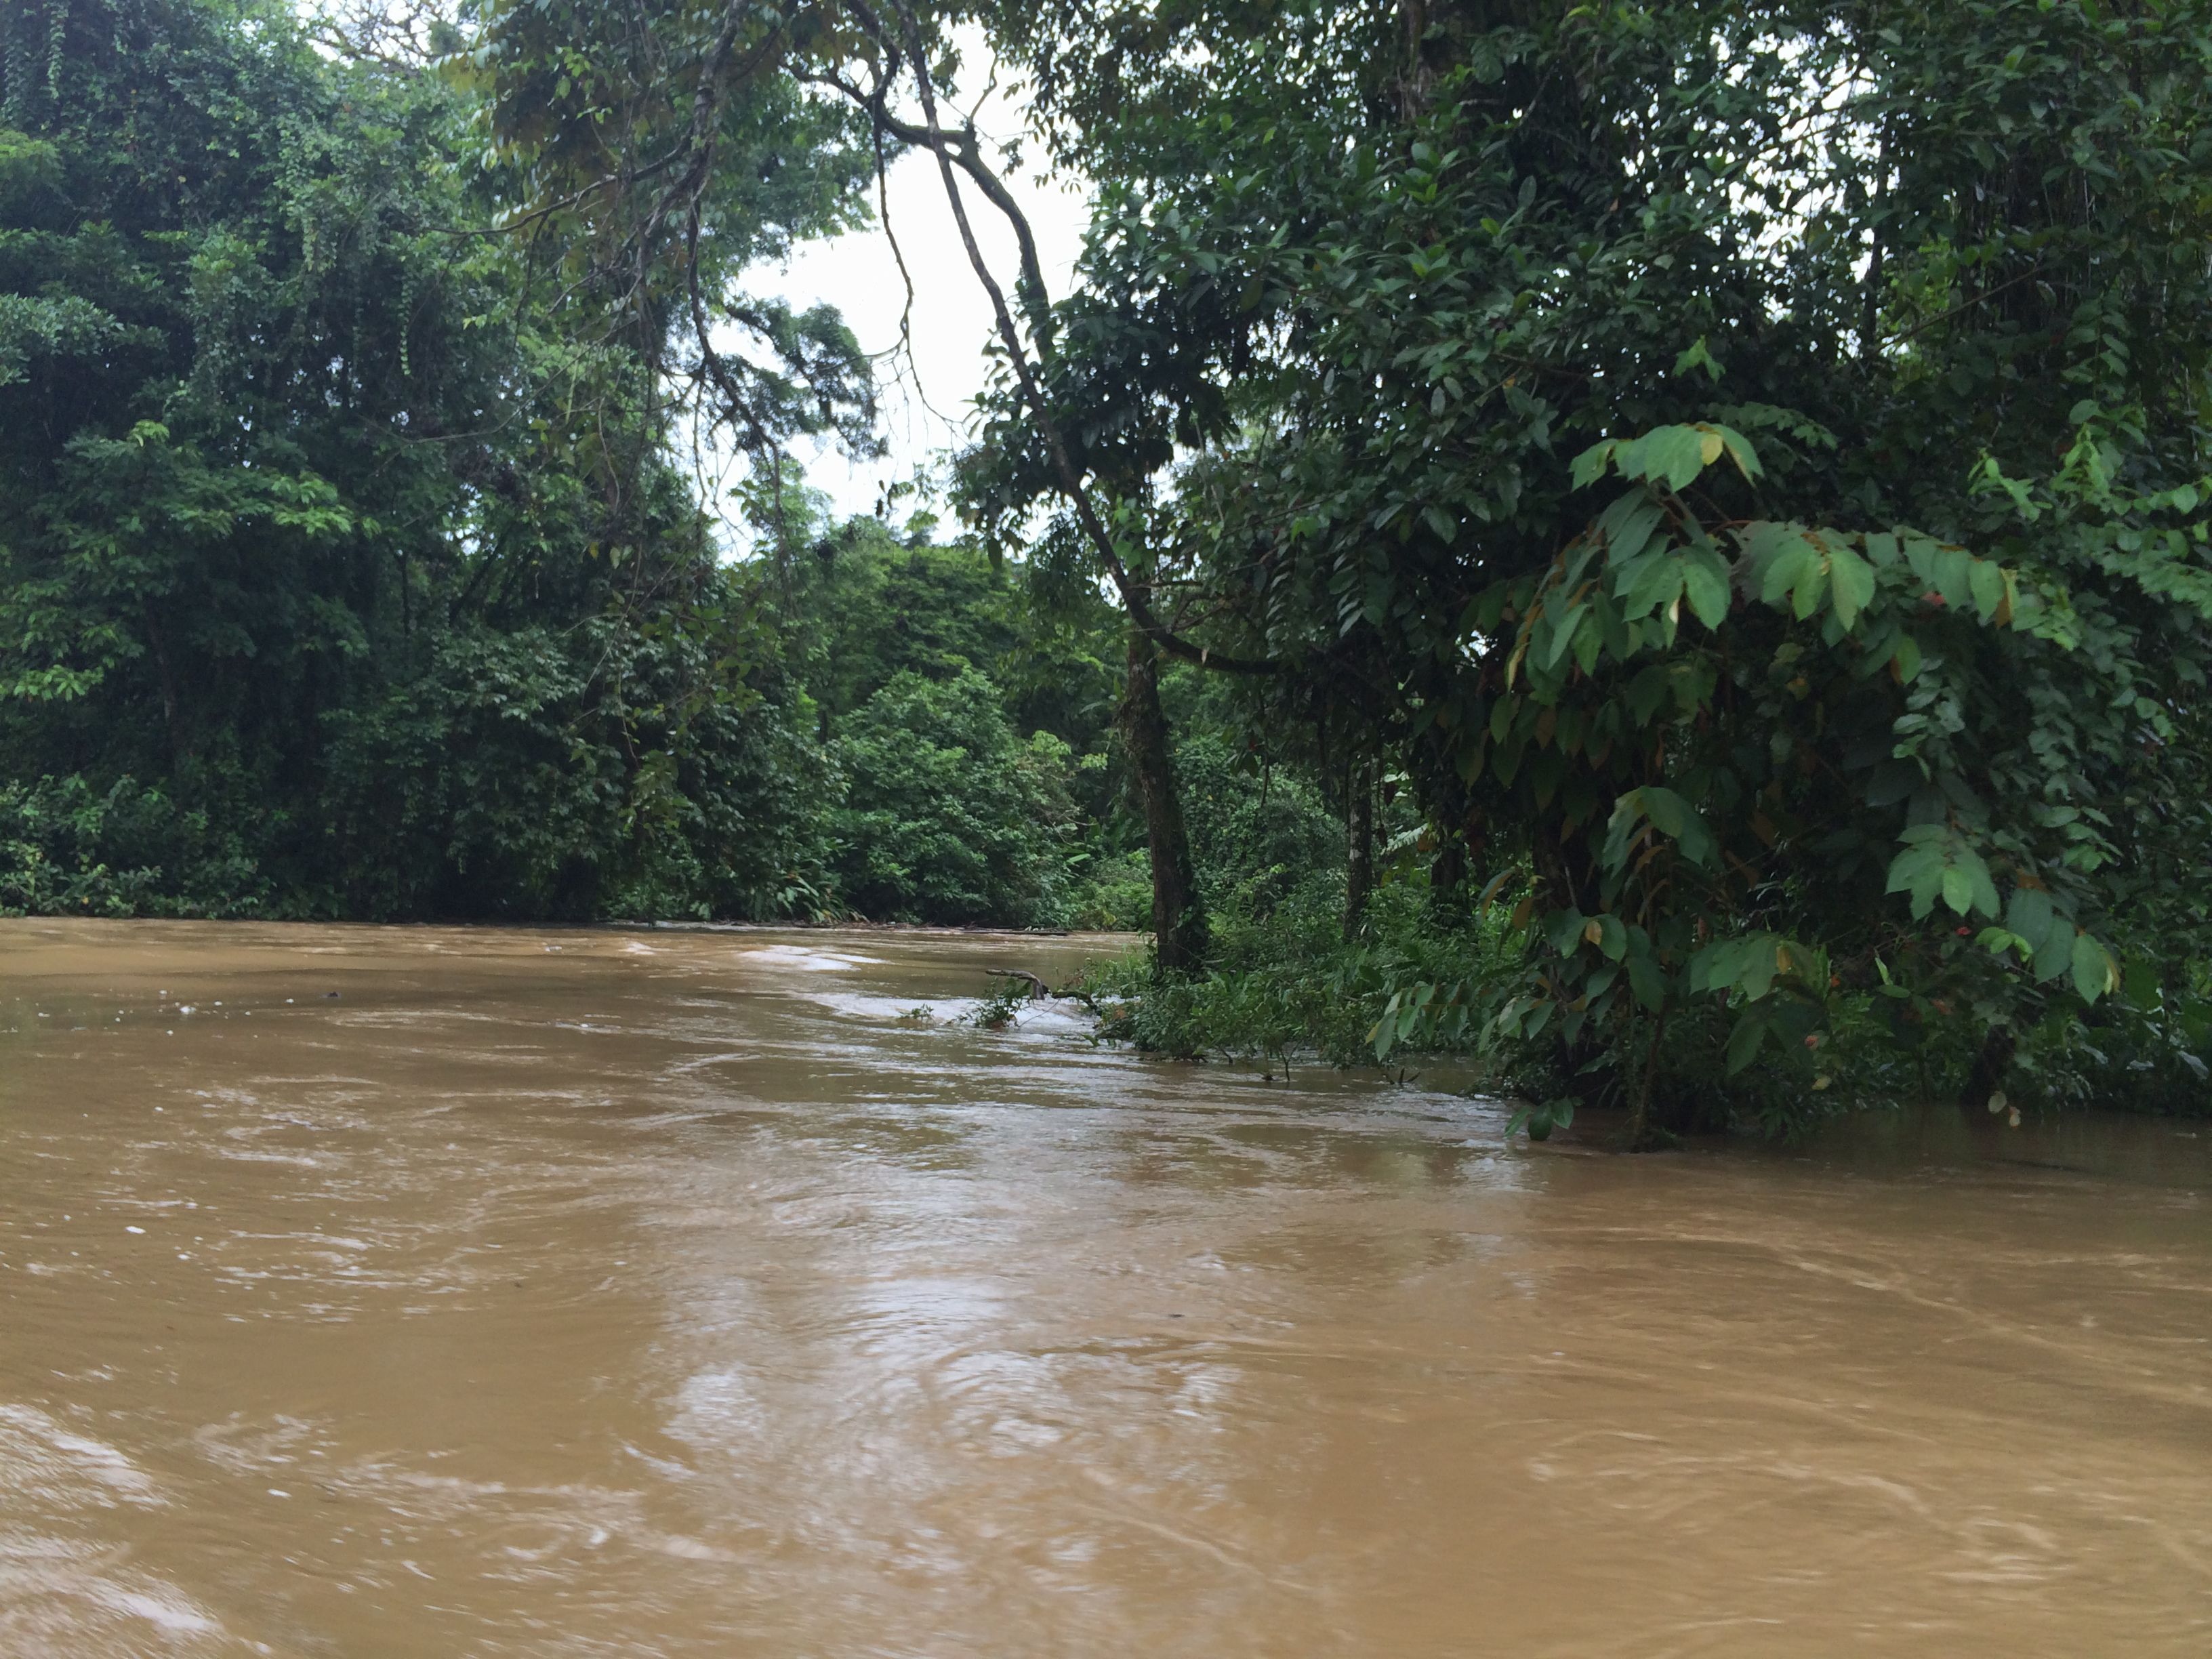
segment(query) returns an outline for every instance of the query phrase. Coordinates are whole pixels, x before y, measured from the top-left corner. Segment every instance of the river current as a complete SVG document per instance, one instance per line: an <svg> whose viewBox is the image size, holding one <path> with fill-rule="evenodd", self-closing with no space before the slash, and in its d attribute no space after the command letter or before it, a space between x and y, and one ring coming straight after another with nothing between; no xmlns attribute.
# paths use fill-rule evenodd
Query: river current
<svg viewBox="0 0 2212 1659"><path fill-rule="evenodd" d="M2077 1121L2052 1128L1895 1123L1802 1149L1729 1146L1626 1158L1589 1140L1506 1146L1504 1106L1373 1078L1170 1064L1091 1045L1073 1013L1045 1005L1003 1033L958 1024L997 965L1059 977L1122 940L857 932L462 930L33 921L0 923L0 1655L43 1656L1115 1659L1413 1656L2200 1656L2212 1651L2212 1149L2196 1125Z"/></svg>

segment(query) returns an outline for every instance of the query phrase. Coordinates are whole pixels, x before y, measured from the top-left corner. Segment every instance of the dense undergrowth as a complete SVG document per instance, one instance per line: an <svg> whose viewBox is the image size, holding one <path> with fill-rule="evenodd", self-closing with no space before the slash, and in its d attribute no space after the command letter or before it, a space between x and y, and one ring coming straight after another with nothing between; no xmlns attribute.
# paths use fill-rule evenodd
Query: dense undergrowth
<svg viewBox="0 0 2212 1659"><path fill-rule="evenodd" d="M1498 1024L1493 1017L1522 978L1534 941L1511 924L1507 907L1438 901L1418 873L1378 890L1358 936L1345 938L1341 872L1315 868L1297 878L1273 902L1254 902L1255 886L1230 890L1214 914L1214 953L1204 973L1163 978L1143 945L1091 967L1073 988L1098 1012L1097 1037L1170 1058L1248 1063L1279 1073L1312 1063L1407 1077L1442 1057L1482 1090L1529 1103L1522 1119L1540 1136L1588 1106L1622 1110L1629 1104L1621 1081L1648 1064L1659 1118L1676 1133L1753 1133L1794 1139L1841 1113L1959 1099L1979 1059L1981 1033L1960 1009L1872 993L1838 993L1819 1041L1773 1053L1739 1073L1726 1066L1730 1011L1718 1004L1683 1011L1652 1053L1606 1054L1593 1044L1574 1052ZM2116 998L2092 1011L2057 1010L2025 1034L1992 1103L1974 1108L1997 1127L2018 1124L2024 1114L2091 1108L2196 1117L2212 1110L2205 1056L2212 1051L2212 987L2199 982L2166 1004ZM1423 1025L1417 1041L1377 1046L1408 987L1470 984L1492 1018Z"/></svg>
<svg viewBox="0 0 2212 1659"><path fill-rule="evenodd" d="M1279 1070L1313 1061L1342 1067L1377 1065L1371 1036L1390 995L1401 983L1422 978L1481 976L1501 969L1509 945L1500 925L1433 915L1424 892L1411 885L1387 888L1376 896L1365 934L1347 943L1342 928L1343 881L1336 872L1312 872L1302 877L1273 905L1255 904L1249 886L1231 893L1214 916L1214 958L1202 975L1157 980L1148 951L1140 949L1091 969L1079 987L1102 1009L1101 1036L1173 1057L1252 1060ZM1473 1045L1465 1038L1439 1045L1444 1051L1467 1052Z"/></svg>

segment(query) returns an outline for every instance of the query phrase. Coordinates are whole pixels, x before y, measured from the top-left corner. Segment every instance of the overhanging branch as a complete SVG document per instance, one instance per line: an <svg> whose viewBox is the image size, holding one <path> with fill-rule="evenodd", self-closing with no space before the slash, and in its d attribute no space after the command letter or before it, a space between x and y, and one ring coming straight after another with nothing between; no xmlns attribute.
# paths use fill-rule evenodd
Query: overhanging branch
<svg viewBox="0 0 2212 1659"><path fill-rule="evenodd" d="M972 129L957 137L943 128L917 23L901 0L888 0L899 20L902 39L894 39L864 0L854 0L854 13L887 52L896 53L902 45L910 62L925 119L921 127L896 120L887 109L888 77L871 95L838 83L896 138L932 151L937 160L942 185L969 263L989 300L997 329L1046 445L1055 473L1082 529L1138 628L1168 654L1214 671L1257 675L1282 672L1280 662L1219 653L1182 638L1158 620L1140 583L1134 580L1097 509L1037 381L1036 374L1001 286L981 253L954 171L967 173L1013 228L1021 253L1024 281L1041 308L1046 294L1033 234L1018 205L983 160ZM1039 333L1041 349L1048 342L1048 333Z"/></svg>

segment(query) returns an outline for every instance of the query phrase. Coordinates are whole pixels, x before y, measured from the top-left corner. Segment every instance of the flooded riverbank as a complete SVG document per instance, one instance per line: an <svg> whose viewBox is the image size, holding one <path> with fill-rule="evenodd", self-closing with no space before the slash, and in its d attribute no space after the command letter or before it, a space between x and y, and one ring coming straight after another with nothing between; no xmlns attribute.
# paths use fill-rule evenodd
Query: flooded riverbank
<svg viewBox="0 0 2212 1659"><path fill-rule="evenodd" d="M1979 1162L1972 1133L1887 1148L1877 1133L1803 1155L1737 1148L1640 1158L1504 1145L1502 1108L1311 1070L1285 1083L1097 1049L1049 1010L1003 1035L947 1024L999 965L1058 975L1117 941L884 933L477 931L0 922L0 1651L13 1656L1092 1656L2196 1654L2212 1649L2212 1210L2189 1126L2067 1127L2051 1156Z"/></svg>

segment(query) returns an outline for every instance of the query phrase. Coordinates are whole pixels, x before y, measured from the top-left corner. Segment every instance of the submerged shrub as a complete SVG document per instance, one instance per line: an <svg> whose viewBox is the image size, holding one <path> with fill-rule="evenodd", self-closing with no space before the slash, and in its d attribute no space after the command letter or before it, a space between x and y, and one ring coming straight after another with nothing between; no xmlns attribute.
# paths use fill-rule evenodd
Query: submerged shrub
<svg viewBox="0 0 2212 1659"><path fill-rule="evenodd" d="M1419 977L1494 975L1507 960L1505 929L1488 915L1468 921L1442 921L1419 880L1392 883L1376 893L1364 937L1347 944L1342 928L1342 874L1334 871L1311 873L1278 901L1255 906L1253 884L1241 883L1215 915L1212 956L1206 974L1158 979L1147 952L1137 951L1093 969L1082 988L1104 1012L1101 1034L1152 1051L1190 1059L1212 1055L1283 1064L1310 1059L1342 1066L1376 1063L1370 1033L1397 984ZM1470 1049L1471 1036L1431 1044L1432 1052Z"/></svg>

